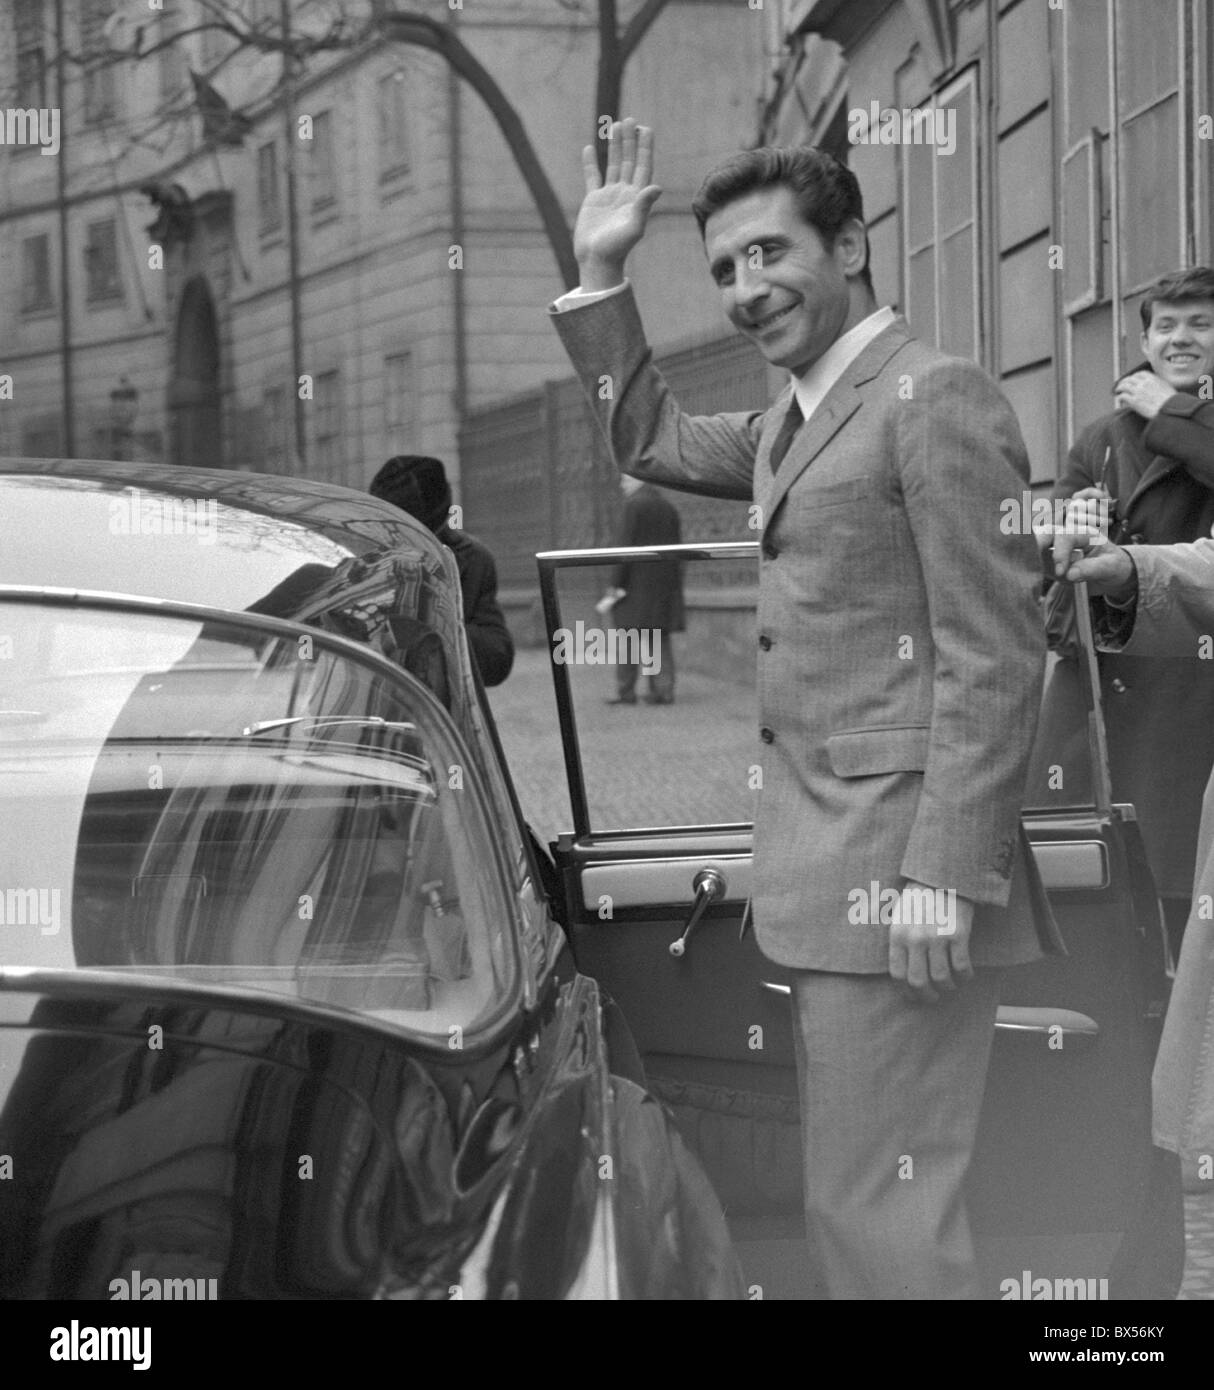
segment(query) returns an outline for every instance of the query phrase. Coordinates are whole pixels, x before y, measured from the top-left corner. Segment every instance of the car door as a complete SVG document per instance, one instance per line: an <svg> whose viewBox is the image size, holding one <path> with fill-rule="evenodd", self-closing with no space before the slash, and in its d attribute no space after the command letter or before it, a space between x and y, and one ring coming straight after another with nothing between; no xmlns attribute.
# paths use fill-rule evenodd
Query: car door
<svg viewBox="0 0 1214 1390"><path fill-rule="evenodd" d="M617 1000L635 1036L651 1090L670 1106L722 1198L751 1284L765 1297L803 1297L813 1293L803 1259L799 1120L787 973L762 957L750 926L753 806L759 780L755 689L756 544L721 544L543 553L537 559L570 804L566 825L526 808L534 823L551 837L575 959ZM1132 808L1112 806L1100 748L1103 728L1087 662L1075 674L1079 745L1101 773L1071 776L1077 800L1026 811L1026 825L1070 956L1007 972L971 1185L971 1208L988 1294L998 1298L1011 1277L1106 1278L1118 1258L1138 1270L1146 1256L1129 1257L1156 1173L1150 1142L1150 1070L1165 985L1158 909ZM616 704L618 660L644 657L640 642L612 632L607 604L622 564L659 564L675 555L682 561L687 630L661 634L676 679L674 704L647 704L643 662L634 704Z"/></svg>

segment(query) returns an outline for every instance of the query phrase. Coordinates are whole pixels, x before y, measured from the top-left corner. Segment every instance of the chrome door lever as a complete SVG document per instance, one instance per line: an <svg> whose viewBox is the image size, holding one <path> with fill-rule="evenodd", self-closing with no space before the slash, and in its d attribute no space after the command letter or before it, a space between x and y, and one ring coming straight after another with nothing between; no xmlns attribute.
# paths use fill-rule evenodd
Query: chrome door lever
<svg viewBox="0 0 1214 1390"><path fill-rule="evenodd" d="M698 871L693 881L695 896L690 915L680 937L670 943L668 952L677 959L683 957L692 931L698 925L706 910L712 903L724 897L727 887L725 878L718 870L709 868Z"/></svg>

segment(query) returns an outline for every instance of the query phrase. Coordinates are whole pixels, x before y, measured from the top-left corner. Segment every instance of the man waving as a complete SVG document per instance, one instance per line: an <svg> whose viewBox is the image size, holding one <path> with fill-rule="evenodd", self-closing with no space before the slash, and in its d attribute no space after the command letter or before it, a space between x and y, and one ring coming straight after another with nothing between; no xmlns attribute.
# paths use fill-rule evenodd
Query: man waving
<svg viewBox="0 0 1214 1390"><path fill-rule="evenodd" d="M980 368L924 346L873 294L860 190L853 174L826 152L810 148L752 150L710 172L692 205L724 314L790 381L772 408L702 417L683 414L654 365L624 268L661 190L652 181L652 132L627 120L613 126L606 177L600 180L592 147L583 152L587 190L574 233L582 284L553 305L553 320L584 383L620 469L666 487L755 502L762 522L757 644L759 702L756 755L764 770L755 829L755 928L764 954L793 970L810 1247L825 1291L837 1298L964 1298L978 1295L962 1188L972 1149L995 1022L999 966L1035 959L1057 940L1018 822L1040 692L1045 643L1037 605L1038 561L1033 538L1000 533L1001 502L1027 486L1028 464L1011 407ZM857 915L851 905L875 881L895 911Z"/></svg>

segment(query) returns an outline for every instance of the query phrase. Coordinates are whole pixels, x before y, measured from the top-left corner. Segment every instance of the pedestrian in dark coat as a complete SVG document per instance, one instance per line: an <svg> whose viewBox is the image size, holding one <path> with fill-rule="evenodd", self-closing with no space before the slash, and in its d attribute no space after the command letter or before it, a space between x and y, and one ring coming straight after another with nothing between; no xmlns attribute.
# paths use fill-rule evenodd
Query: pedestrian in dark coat
<svg viewBox="0 0 1214 1390"><path fill-rule="evenodd" d="M512 667L514 652L513 641L497 600L497 576L492 554L482 542L449 524L452 495L442 462L432 457L403 455L390 458L374 478L369 489L372 495L393 503L428 527L454 554L459 572L466 634L485 686L495 686L506 680Z"/></svg>
<svg viewBox="0 0 1214 1390"><path fill-rule="evenodd" d="M1118 409L1084 428L1070 451L1067 466L1054 488L1054 497L1093 496L1100 490L1109 498L1111 539L1123 543L1166 545L1210 536L1214 515L1214 270L1201 267L1164 276L1152 286L1142 304L1142 345L1148 360L1119 380L1113 392ZM1195 662L1164 656L1143 657L1101 652L1099 662L1114 800L1134 803L1159 893L1163 897L1174 947L1178 947L1190 900L1203 795L1214 763L1214 661ZM1047 695L1042 721L1052 724L1055 712Z"/></svg>
<svg viewBox="0 0 1214 1390"><path fill-rule="evenodd" d="M612 627L618 630L646 630L660 659L657 670L648 676L649 690L645 698L651 704L673 704L675 670L672 634L686 628L681 561L674 559L654 561L623 561L615 568L613 603L608 608ZM679 544L682 536L678 509L655 487L625 475L620 482L625 498L619 546L636 547ZM617 697L608 703L634 704L641 664L622 662L617 665Z"/></svg>

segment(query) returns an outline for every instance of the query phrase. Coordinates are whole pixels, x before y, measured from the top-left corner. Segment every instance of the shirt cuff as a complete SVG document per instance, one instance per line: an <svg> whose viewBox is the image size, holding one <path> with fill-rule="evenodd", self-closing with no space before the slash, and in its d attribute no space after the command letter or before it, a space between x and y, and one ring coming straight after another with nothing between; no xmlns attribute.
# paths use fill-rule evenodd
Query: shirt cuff
<svg viewBox="0 0 1214 1390"><path fill-rule="evenodd" d="M626 278L620 285L598 291L583 290L580 286L563 294L553 302L551 307L554 312L560 313L587 306L604 299L618 294L628 288L629 282Z"/></svg>

